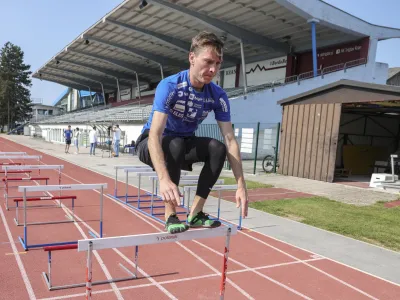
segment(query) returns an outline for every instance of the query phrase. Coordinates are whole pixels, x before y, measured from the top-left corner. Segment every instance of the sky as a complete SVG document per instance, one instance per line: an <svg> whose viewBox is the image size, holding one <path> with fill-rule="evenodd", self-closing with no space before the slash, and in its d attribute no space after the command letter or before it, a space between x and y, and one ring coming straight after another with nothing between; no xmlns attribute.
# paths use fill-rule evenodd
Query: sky
<svg viewBox="0 0 400 300"><path fill-rule="evenodd" d="M0 0L0 11L2 12L0 20L0 48L8 41L21 47L25 54L25 63L31 65L31 71L35 72L61 50L87 29L122 2L122 0ZM400 28L400 19L398 15L400 4L400 0L382 0L378 1L356 0L324 0L328 3L373 24L391 27ZM31 98L42 98L45 104L52 104L67 87L54 83L32 79ZM385 40L378 43L377 62L389 63L389 67L400 67L400 39Z"/></svg>

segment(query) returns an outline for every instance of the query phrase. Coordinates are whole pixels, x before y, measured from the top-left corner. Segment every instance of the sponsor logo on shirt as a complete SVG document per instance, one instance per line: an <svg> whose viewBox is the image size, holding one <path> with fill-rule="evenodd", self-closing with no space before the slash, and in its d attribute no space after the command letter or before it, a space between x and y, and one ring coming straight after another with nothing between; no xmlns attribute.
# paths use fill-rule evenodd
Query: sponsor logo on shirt
<svg viewBox="0 0 400 300"><path fill-rule="evenodd" d="M173 109L180 112L184 112L185 110L185 106L181 104L176 103Z"/></svg>
<svg viewBox="0 0 400 300"><path fill-rule="evenodd" d="M189 108L188 113L188 117L191 118L195 118L197 114L197 109L191 108Z"/></svg>
<svg viewBox="0 0 400 300"><path fill-rule="evenodd" d="M170 109L170 113L174 115L174 116L179 118L183 118L184 114L183 112L180 112L173 109Z"/></svg>

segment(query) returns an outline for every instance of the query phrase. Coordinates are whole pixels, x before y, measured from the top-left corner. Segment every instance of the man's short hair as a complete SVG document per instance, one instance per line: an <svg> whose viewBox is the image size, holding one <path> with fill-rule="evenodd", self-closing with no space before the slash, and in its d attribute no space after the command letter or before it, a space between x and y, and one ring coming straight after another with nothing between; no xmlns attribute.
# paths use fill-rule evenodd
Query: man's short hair
<svg viewBox="0 0 400 300"><path fill-rule="evenodd" d="M222 53L224 45L223 41L219 38L213 33L205 31L202 31L192 38L192 43L190 48L190 52L195 52L193 53L197 54L198 50L203 48L206 47L213 47L216 52L218 56L222 56Z"/></svg>
<svg viewBox="0 0 400 300"><path fill-rule="evenodd" d="M69 129L71 126L72 125L68 125Z"/></svg>

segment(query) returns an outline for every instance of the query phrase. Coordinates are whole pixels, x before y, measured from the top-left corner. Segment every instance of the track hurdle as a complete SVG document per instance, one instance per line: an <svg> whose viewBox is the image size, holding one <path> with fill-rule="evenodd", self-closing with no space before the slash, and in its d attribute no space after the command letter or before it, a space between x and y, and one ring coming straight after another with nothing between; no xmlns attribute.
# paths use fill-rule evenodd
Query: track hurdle
<svg viewBox="0 0 400 300"><path fill-rule="evenodd" d="M155 171L152 168L146 165L142 166L128 165L122 165L120 166L114 166L115 172L115 176L114 193L114 197L120 197L117 195L118 189L117 190L118 178L118 171L123 169L132 168L137 168L139 172L141 170L145 171L144 169L146 169L146 171Z"/></svg>
<svg viewBox="0 0 400 300"><path fill-rule="evenodd" d="M140 197L147 196L151 196L154 201L154 197L156 197L160 199L161 202L161 197L157 196L157 189L154 189L154 185L151 193L146 192L148 193L144 194L146 195L140 194L141 188L141 180L143 176L155 176L158 174L154 171L149 171L142 168L138 170L139 169L133 168L126 168L122 170L124 170L126 179L125 186L126 191L125 192L125 199L124 203L119 197L114 197L111 195L108 196L112 197L117 200L126 204L132 203L133 202L137 202L137 207L140 208L140 204L144 202L150 202L153 200L143 199ZM129 173L134 173L138 178L138 192L137 196L133 195L134 196L130 196L128 195L129 183ZM183 171L180 173L186 175L189 171ZM128 198L132 198L133 197L137 198L135 199L137 200L128 200Z"/></svg>
<svg viewBox="0 0 400 300"><path fill-rule="evenodd" d="M178 188L183 187L182 199L181 203L181 207L186 208L186 211L177 211L176 214L189 214L189 208L185 206L185 199L186 191L183 189L187 186L191 186L197 189L198 180L200 175L181 175L180 180ZM152 197L150 201L151 203L150 207L137 207L141 212L161 223L165 225L165 222L156 216L164 215L161 213L154 213L153 210L155 208L164 208L164 205L160 206L154 206L154 202L159 201L164 201L162 200L156 200ZM152 191L154 194L154 185L157 185L158 181L158 175L149 176L149 178L152 182ZM215 184L224 184L224 179L218 179ZM150 213L142 210L144 209L150 209ZM186 222L186 220L181 220L181 222ZM188 202L189 205L189 199Z"/></svg>
<svg viewBox="0 0 400 300"><path fill-rule="evenodd" d="M71 210L72 210L72 214L66 216L70 219L69 220L65 220L42 222L36 222L26 223L26 225L37 225L52 224L67 223L74 222L75 220L74 205L74 201L75 201L77 197L75 196L42 196L44 197L39 197L27 198L26 201L30 202L34 201L53 200L59 200L60 202L60 208L61 206L61 200L71 199L72 203ZM17 226L21 226L24 224L19 223L19 213L18 209L19 207L18 203L24 201L24 199L22 198L18 198L13 200L16 204L16 217L14 218L14 222L15 222ZM27 208L25 205L23 208L24 210L24 214Z"/></svg>
<svg viewBox="0 0 400 300"><path fill-rule="evenodd" d="M25 160L37 160L39 166L42 156L40 155L0 155L0 160L11 160L15 159L16 160L23 160L23 163L21 164L25 164ZM9 161L5 163L0 163L0 165L10 165ZM14 164L16 163L12 162L10 163Z"/></svg>
<svg viewBox="0 0 400 300"><path fill-rule="evenodd" d="M8 183L11 182L32 181L36 180L37 181L41 181L45 180L47 186L49 177L39 177L17 178L9 178L7 173L22 173L31 172L38 169L40 175L40 170L58 170L58 184L61 185L61 170L65 167L62 165L25 165L23 166L2 166L2 169L5 173L5 177L2 179L5 185L5 195L4 193L6 209L9 211L8 200L14 198L19 198L22 196L14 197L10 197L8 191L9 193L9 187ZM60 194L61 197L61 191ZM61 201L60 204L61 207Z"/></svg>
<svg viewBox="0 0 400 300"><path fill-rule="evenodd" d="M217 220L220 220L220 209L221 195L221 191L224 190L237 190L238 186L236 185L214 185L211 191L218 191L219 193L218 201ZM187 209L189 214L190 206L190 198L191 190L194 190L198 188L195 186L186 186L185 185L184 190L188 192L188 204ZM239 206L239 223L237 227L237 229L242 229L241 225L242 223L242 219L241 210Z"/></svg>
<svg viewBox="0 0 400 300"><path fill-rule="evenodd" d="M126 168L122 170L125 172L125 202L128 203L128 198L136 198L140 203L141 197L146 196L150 196L150 195L147 191L145 194L141 194L141 180L142 176L140 175L144 174L155 173L151 168ZM129 173L134 173L137 175L138 179L138 190L137 195L131 195L131 197L128 193L129 185Z"/></svg>
<svg viewBox="0 0 400 300"><path fill-rule="evenodd" d="M106 182L101 184L84 184L62 185L31 186L22 186L18 187L18 191L23 193L24 211L24 237L18 237L25 251L31 248L40 248L48 246L58 246L63 245L76 244L77 241L59 242L50 243L46 244L28 244L27 217L27 212L26 208L27 204L27 192L41 192L60 191L83 190L91 190L96 189L100 190L100 234L101 235L97 236L92 232L90 230L89 234L96 238L102 238L103 234L103 204L104 188L108 188Z"/></svg>
<svg viewBox="0 0 400 300"><path fill-rule="evenodd" d="M131 202L137 202L138 208L140 208L140 203L147 202L151 202L151 200L149 200L141 199L139 193L140 195L141 185L141 178L144 176L155 176L158 174L154 171L138 171L135 169L130 168L126 169L123 170L126 174L126 194L128 193L128 189L129 181L128 183L129 177L129 173L132 173L138 177L138 191L137 200L130 201L126 201L126 203ZM161 197L157 196L157 188L153 188L155 187L153 186L152 192L147 194L146 196L150 196L153 198L155 197L161 199ZM187 175L189 171L181 171L182 176L183 175Z"/></svg>
<svg viewBox="0 0 400 300"><path fill-rule="evenodd" d="M145 196L150 196L154 195L154 191L151 193L146 192L145 194L141 194L141 180L143 176L149 176L156 175L156 172L151 169L141 168L137 169L139 168L132 167L134 168L124 168L123 170L125 173L125 194L124 196L114 197L110 194L109 196L120 201L122 200L120 198L124 197L125 198L125 202L123 203L127 204L130 202L137 202L139 207L141 202L149 202L150 200L141 199ZM138 185L137 189L138 189L137 195L130 195L128 194L129 184L129 174L131 173L135 174L138 178ZM189 172L185 171L182 171L182 174L186 174ZM134 198L137 200L128 200L128 198Z"/></svg>
<svg viewBox="0 0 400 300"><path fill-rule="evenodd" d="M218 237L225 237L225 243L223 259L223 265L221 273L220 299L224 299L227 273L227 267L230 248L230 237L238 232L234 226L221 226L221 227L210 229L199 229L191 230L178 234L158 233L124 236L96 239L78 240L78 252L87 251L86 282L86 299L91 299L92 291L92 261L93 251L98 250L114 248L128 247L168 243L189 240L194 240Z"/></svg>

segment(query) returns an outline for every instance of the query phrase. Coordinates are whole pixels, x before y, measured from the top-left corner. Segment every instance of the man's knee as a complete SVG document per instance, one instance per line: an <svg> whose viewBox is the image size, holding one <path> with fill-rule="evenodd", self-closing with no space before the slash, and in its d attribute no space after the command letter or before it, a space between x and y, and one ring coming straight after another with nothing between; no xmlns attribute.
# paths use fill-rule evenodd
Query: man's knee
<svg viewBox="0 0 400 300"><path fill-rule="evenodd" d="M212 139L210 142L209 146L210 156L213 157L218 157L222 159L224 159L226 158L227 150L225 144L215 139Z"/></svg>

